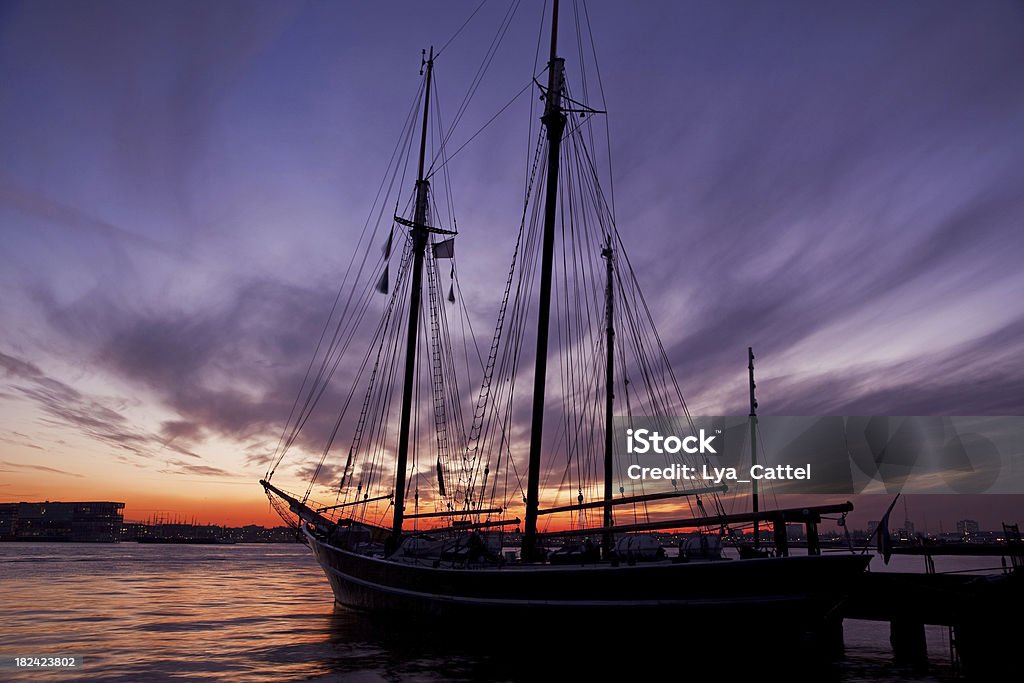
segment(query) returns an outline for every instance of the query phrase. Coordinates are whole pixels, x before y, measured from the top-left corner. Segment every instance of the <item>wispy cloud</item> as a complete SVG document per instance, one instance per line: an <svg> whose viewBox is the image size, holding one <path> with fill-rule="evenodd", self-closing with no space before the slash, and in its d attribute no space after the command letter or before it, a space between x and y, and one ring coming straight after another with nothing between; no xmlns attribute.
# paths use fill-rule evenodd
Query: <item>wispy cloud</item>
<svg viewBox="0 0 1024 683"><path fill-rule="evenodd" d="M159 471L169 474L186 474L199 475L213 477L238 477L237 473L233 473L218 467L213 466L190 463L178 460L172 460L165 463L169 466Z"/></svg>
<svg viewBox="0 0 1024 683"><path fill-rule="evenodd" d="M0 461L0 467L12 468L15 470L29 470L74 477L82 478L83 475L43 465L19 463L15 463L6 461ZM9 469L3 471L13 471Z"/></svg>
<svg viewBox="0 0 1024 683"><path fill-rule="evenodd" d="M139 465L139 460L146 461L156 459L165 448L198 460L201 456L178 444L173 443L175 430L180 431L180 427L171 425L170 434L154 433L139 427L116 408L125 401L86 394L66 383L50 377L35 364L8 354L0 353L0 366L16 394L37 406L42 412L41 423L59 430L69 428L119 451L129 453L130 457L114 455L123 462ZM222 476L225 471L193 464L181 467L184 471ZM28 440L18 443L35 449L46 450ZM42 466L25 464L26 468L44 470L51 469Z"/></svg>
<svg viewBox="0 0 1024 683"><path fill-rule="evenodd" d="M152 437L134 427L124 415L108 405L102 398L86 395L65 382L49 377L36 365L31 362L0 352L0 366L8 377L12 378L14 391L38 406L46 416L43 421L59 427L71 427L94 439L138 455L148 455L148 449L152 444Z"/></svg>
<svg viewBox="0 0 1024 683"><path fill-rule="evenodd" d="M77 231L85 231L95 237L105 238L116 244L144 247L165 253L169 251L166 246L148 237L117 226L90 215L83 211L37 193L28 191L18 187L1 173L0 176L0 206L5 206L26 215L37 218L61 227Z"/></svg>
<svg viewBox="0 0 1024 683"><path fill-rule="evenodd" d="M216 303L193 310L136 311L109 298L95 296L64 306L49 297L38 296L36 300L55 330L80 342L80 351L92 358L93 368L135 386L158 399L168 412L181 417L162 422L159 435L166 446L192 451L208 437L226 437L242 443L254 440L276 442L302 380L316 339L324 325L332 294L328 291L300 288L271 280L263 279L237 283L235 291L227 291ZM335 417L329 410L316 413L307 425L308 442L321 444L333 427ZM341 381L331 387L321 400L326 405L338 406L345 394L344 375L353 369L347 366L340 371Z"/></svg>

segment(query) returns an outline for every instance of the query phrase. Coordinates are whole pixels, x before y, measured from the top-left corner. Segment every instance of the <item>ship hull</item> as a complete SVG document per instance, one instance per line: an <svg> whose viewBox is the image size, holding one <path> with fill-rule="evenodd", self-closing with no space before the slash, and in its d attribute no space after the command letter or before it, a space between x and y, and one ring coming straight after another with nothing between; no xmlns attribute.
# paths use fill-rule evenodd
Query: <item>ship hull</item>
<svg viewBox="0 0 1024 683"><path fill-rule="evenodd" d="M564 619L586 619L588 615L635 617L675 617L699 620L704 627L721 622L733 631L745 624L764 630L763 617L770 617L774 628L814 629L841 602L848 587L866 567L869 557L853 555L803 556L675 563L668 561L613 566L609 564L571 565L508 565L499 567L451 568L412 564L365 556L330 544L306 531L310 546L329 580L337 603L349 608L407 619L477 623L473 617L558 624Z"/></svg>

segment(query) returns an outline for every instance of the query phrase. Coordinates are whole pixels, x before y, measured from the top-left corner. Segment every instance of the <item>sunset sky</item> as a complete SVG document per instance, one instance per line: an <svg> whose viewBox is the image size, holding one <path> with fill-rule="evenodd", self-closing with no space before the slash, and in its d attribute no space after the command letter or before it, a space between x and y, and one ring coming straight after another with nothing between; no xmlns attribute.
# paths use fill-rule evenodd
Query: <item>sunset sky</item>
<svg viewBox="0 0 1024 683"><path fill-rule="evenodd" d="M277 523L258 486L418 85L421 48L444 45L480 3L42 2L0 4L0 229L5 257L0 279L0 501L98 499L126 501L128 519L169 513L221 524ZM618 222L693 414L746 414L746 346L757 349L761 411L778 415L1021 415L1024 402L1024 9L1016 2L921 2L898 3L588 2L608 112ZM462 291L487 343L521 214L529 101L521 97L451 162ZM458 146L531 81L541 18L540 3L522 3L454 140ZM509 3L487 2L436 60L441 111L452 117ZM990 528L1023 508L1019 498L980 497L960 507L946 496L912 502L935 529L968 515ZM570 64L577 52L571 1L565 1L563 51ZM854 527L888 503L869 500Z"/></svg>

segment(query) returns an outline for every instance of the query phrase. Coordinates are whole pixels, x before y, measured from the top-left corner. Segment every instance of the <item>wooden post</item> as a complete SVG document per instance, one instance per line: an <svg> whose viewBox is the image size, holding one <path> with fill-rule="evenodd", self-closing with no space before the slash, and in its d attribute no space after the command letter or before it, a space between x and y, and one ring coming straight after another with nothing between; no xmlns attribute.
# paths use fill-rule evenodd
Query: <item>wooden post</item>
<svg viewBox="0 0 1024 683"><path fill-rule="evenodd" d="M894 660L898 665L910 666L916 669L926 669L928 664L927 649L924 624L911 619L895 618L890 623L890 642L893 648Z"/></svg>
<svg viewBox="0 0 1024 683"><path fill-rule="evenodd" d="M786 530L786 523L784 518L780 517L776 517L772 520L776 555L780 557L788 557L788 540Z"/></svg>
<svg viewBox="0 0 1024 683"><path fill-rule="evenodd" d="M807 521L806 526L807 550L808 555L821 555L819 537L816 522Z"/></svg>

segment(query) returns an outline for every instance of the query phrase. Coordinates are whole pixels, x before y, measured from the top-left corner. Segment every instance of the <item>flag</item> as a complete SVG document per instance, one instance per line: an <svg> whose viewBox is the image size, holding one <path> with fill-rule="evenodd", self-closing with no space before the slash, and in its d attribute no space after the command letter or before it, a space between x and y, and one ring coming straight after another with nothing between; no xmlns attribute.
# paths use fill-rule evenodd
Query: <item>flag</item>
<svg viewBox="0 0 1024 683"><path fill-rule="evenodd" d="M389 289L388 276L389 268L387 264L376 286L376 290L380 293L384 294L388 294Z"/></svg>
<svg viewBox="0 0 1024 683"><path fill-rule="evenodd" d="M892 552L892 541L889 528L889 510L882 518L876 531L877 535L877 548L878 552L883 558L884 563L888 565Z"/></svg>
<svg viewBox="0 0 1024 683"><path fill-rule="evenodd" d="M456 301L454 293L454 287L453 283L450 287L450 291L449 291L447 299L449 303L453 303Z"/></svg>
<svg viewBox="0 0 1024 683"><path fill-rule="evenodd" d="M450 259L454 257L454 238L450 238L448 239L433 245L433 252L434 258L445 258Z"/></svg>
<svg viewBox="0 0 1024 683"><path fill-rule="evenodd" d="M391 231L383 249L384 256L384 260L388 260L390 257L392 247L393 237L393 226Z"/></svg>
<svg viewBox="0 0 1024 683"><path fill-rule="evenodd" d="M446 496L446 491L442 467L438 456L436 463L436 468L437 478L439 489L439 493L442 497Z"/></svg>

